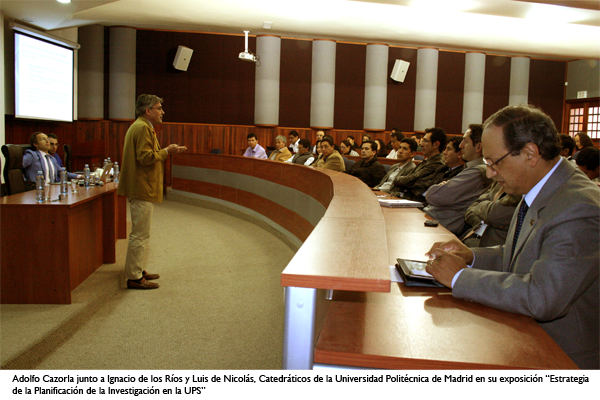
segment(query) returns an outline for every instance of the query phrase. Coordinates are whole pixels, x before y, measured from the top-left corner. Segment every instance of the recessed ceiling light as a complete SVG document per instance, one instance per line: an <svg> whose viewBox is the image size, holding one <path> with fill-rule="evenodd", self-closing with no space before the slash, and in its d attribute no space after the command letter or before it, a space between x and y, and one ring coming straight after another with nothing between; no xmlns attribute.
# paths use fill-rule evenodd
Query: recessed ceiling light
<svg viewBox="0 0 600 400"><path fill-rule="evenodd" d="M71 3L71 0L56 0L57 2L64 3Z"/></svg>

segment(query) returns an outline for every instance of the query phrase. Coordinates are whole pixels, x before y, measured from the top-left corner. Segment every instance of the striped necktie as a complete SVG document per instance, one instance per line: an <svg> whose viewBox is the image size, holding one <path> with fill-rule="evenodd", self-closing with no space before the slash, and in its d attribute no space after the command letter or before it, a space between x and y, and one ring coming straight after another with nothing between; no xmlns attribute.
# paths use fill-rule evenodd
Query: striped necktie
<svg viewBox="0 0 600 400"><path fill-rule="evenodd" d="M526 199L523 199L518 213L518 216L516 224L511 253L511 260L514 253L520 232L524 219L529 207L528 206L525 200Z"/></svg>
<svg viewBox="0 0 600 400"><path fill-rule="evenodd" d="M47 182L52 183L55 181L55 173L54 168L50 159L50 155L49 154L45 154L46 161L48 169L47 171L48 173L48 177Z"/></svg>

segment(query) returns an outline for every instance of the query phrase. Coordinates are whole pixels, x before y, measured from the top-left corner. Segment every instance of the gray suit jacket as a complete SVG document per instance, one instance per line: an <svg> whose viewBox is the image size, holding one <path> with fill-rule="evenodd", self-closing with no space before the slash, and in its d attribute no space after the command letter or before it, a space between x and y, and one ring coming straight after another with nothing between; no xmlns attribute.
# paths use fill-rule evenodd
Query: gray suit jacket
<svg viewBox="0 0 600 400"><path fill-rule="evenodd" d="M390 168L386 175L382 179L380 182L374 189L380 189L383 184L386 183L392 174L399 168L400 164L393 164ZM416 164L411 160L405 165L399 173L398 176L404 176L409 174L416 168ZM389 193L391 188L382 191ZM393 182L392 185L393 187Z"/></svg>
<svg viewBox="0 0 600 400"><path fill-rule="evenodd" d="M511 261L511 250L516 221L516 216L512 220L505 245L487 248L474 248L475 260L473 268L464 269L456 281L453 290L454 297L470 300L496 308L533 317L574 362L581 368L599 368L599 273L600 189L570 163L563 160L543 187L528 210Z"/></svg>

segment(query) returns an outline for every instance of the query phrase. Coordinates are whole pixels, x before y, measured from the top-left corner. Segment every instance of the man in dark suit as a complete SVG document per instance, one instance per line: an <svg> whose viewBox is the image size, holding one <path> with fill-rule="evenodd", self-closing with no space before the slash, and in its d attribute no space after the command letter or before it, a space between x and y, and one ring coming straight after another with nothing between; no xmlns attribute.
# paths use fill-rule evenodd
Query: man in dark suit
<svg viewBox="0 0 600 400"><path fill-rule="evenodd" d="M35 181L38 170L43 172L44 178L47 183L60 182L59 175L61 168L57 163L55 158L50 153L50 142L47 135L42 132L35 132L30 139L30 144L35 149L27 149L23 155L22 166L23 177L27 181ZM67 173L68 179L77 178L79 175L72 173Z"/></svg>
<svg viewBox="0 0 600 400"><path fill-rule="evenodd" d="M373 141L364 141L361 146L361 160L353 164L350 169L344 172L356 177L372 188L378 184L386 174L385 169L382 164L378 162L377 153L377 144Z"/></svg>
<svg viewBox="0 0 600 400"><path fill-rule="evenodd" d="M434 244L428 253L430 257L427 269L439 282L451 288L453 297L474 301L492 307L533 317L551 337L580 368L599 368L599 231L600 189L560 154L560 139L551 118L532 106L508 106L486 120L482 141L488 177L493 178L507 193L523 196L517 212L513 217L505 244L501 246L470 249L457 240Z"/></svg>

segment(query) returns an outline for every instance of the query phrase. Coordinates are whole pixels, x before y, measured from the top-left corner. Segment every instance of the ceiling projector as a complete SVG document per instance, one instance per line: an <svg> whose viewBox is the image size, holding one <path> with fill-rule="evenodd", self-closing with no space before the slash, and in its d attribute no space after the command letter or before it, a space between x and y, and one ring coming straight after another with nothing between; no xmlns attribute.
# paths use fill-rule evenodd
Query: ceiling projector
<svg viewBox="0 0 600 400"><path fill-rule="evenodd" d="M245 35L245 51L239 53L239 59L244 61L255 62L255 63L258 61L259 57L248 51L248 35L249 31L244 31Z"/></svg>

